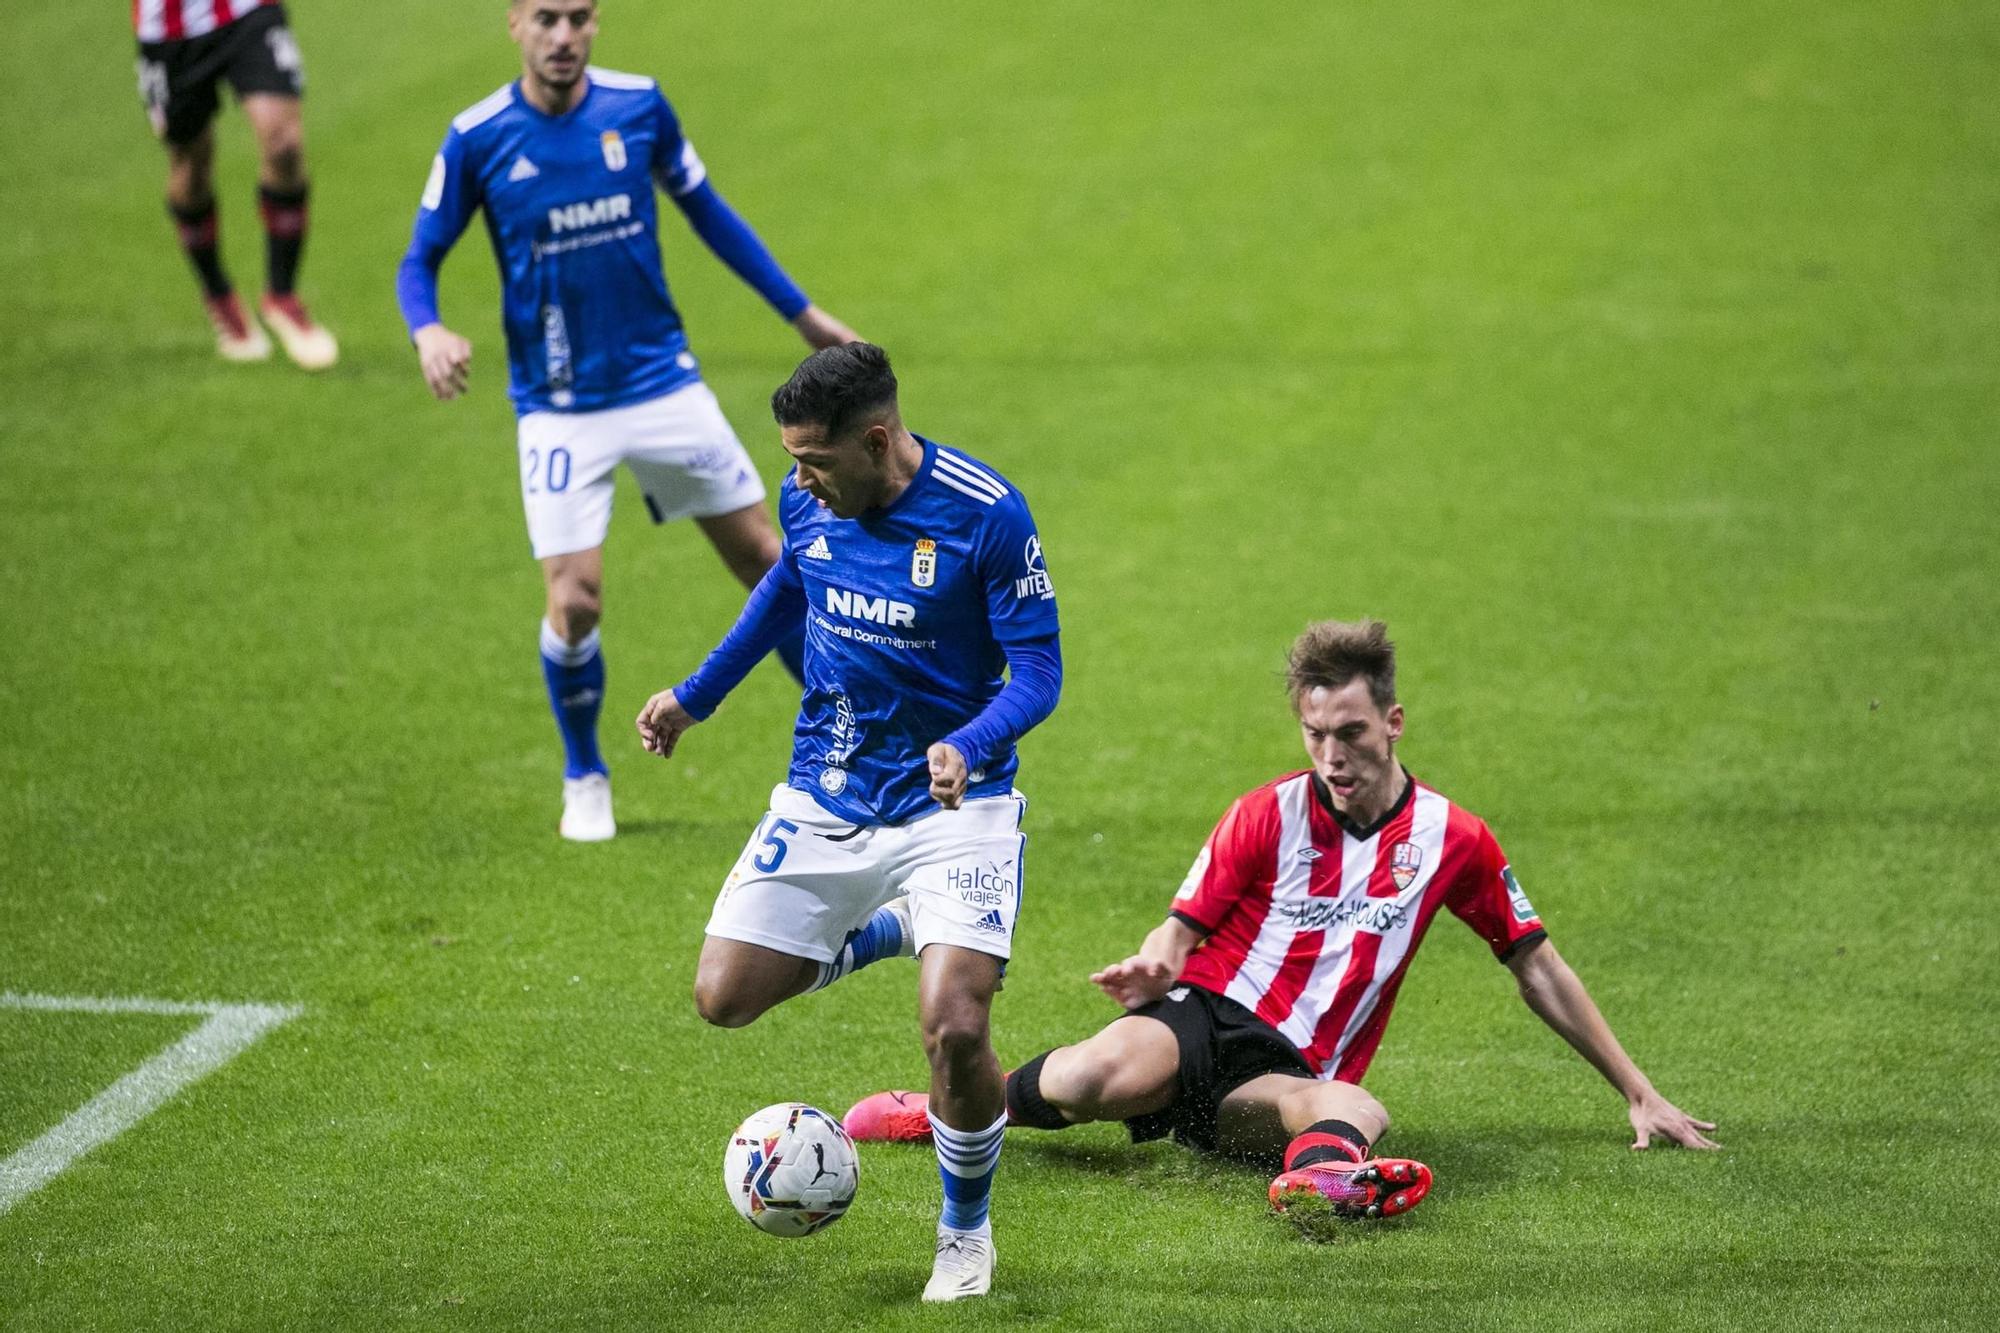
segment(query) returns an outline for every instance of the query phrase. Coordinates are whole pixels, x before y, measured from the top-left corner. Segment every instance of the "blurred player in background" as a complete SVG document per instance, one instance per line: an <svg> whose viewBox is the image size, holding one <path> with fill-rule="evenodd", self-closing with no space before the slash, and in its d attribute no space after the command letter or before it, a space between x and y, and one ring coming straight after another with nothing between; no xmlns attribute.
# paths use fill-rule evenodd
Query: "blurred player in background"
<svg viewBox="0 0 2000 1333"><path fill-rule="evenodd" d="M566 750L561 835L594 842L615 835L608 770L596 738L606 672L599 642L603 562L617 464L630 467L655 523L692 516L732 573L753 588L780 552L761 481L699 371L665 280L656 225L655 184L673 200L705 243L816 349L852 341L853 331L812 304L717 190L654 79L589 67L598 18L595 0L511 0L507 25L523 56L521 76L454 119L432 167L398 283L399 300L427 385L440 400L457 397L467 386L472 344L440 322L437 295L438 268L475 213L483 208L501 274L522 490L533 553L543 566L547 595L539 642L548 695ZM776 645L789 670L800 676L800 626Z"/></svg>
<svg viewBox="0 0 2000 1333"><path fill-rule="evenodd" d="M710 715L753 664L804 618L806 682L789 775L723 886L706 929L695 988L698 1012L719 1026L742 1027L773 1006L887 956L920 956L919 1009L933 1092L926 1124L934 1137L945 1199L925 1301L952 1301L989 1290L994 1258L987 1200L1006 1122L1001 1071L990 1044L990 1007L1009 955L1022 893L1024 799L1013 788L1017 740L1054 710L1062 683L1057 607L1034 524L1023 496L985 463L910 434L899 415L896 378L881 348L862 343L815 353L772 398L794 468L780 488L785 550L723 642L687 681L650 699L636 721L646 749L667 757L684 731Z"/></svg>
<svg viewBox="0 0 2000 1333"><path fill-rule="evenodd" d="M328 369L338 358L337 340L313 319L294 291L307 231L309 182L305 167L301 120L303 84L299 50L277 0L133 0L140 93L169 158L167 202L182 245L200 281L220 356L229 361L258 361L270 356L270 340L241 304L221 263L212 168L219 85L229 83L256 138L260 160L258 196L266 237L266 288L257 309L295 363L308 370Z"/></svg>
<svg viewBox="0 0 2000 1333"><path fill-rule="evenodd" d="M1446 909L1471 926L1513 974L1525 1003L1625 1096L1636 1150L1658 1136L1684 1147L1710 1149L1713 1124L1693 1119L1662 1097L1624 1051L1576 975L1559 956L1486 823L1413 779L1394 756L1405 714L1395 695L1395 651L1380 621L1312 625L1290 650L1288 686L1311 765L1236 800L1199 854L1165 922L1148 935L1139 952L1090 978L1129 1012L1087 1041L1039 1055L1008 1076L1005 1090L1012 1124L1052 1130L1090 1121L1122 1120L1136 1142L1167 1136L1204 1151L1283 1164L1269 1197L1282 1210L1314 1197L1336 1216L1377 1217L1407 1212L1429 1192L1432 1172L1420 1162L1371 1155L1390 1123L1382 1103L1360 1086L1413 957L1436 913ZM850 1110L846 1127L857 1140L922 1140L928 1133L921 1093L877 1093Z"/></svg>

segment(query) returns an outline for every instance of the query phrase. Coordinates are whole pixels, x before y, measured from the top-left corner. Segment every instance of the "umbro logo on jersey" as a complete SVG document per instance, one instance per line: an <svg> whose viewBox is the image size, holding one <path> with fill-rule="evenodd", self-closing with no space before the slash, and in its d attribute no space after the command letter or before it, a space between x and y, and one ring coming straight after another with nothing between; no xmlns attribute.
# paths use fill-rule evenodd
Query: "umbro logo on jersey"
<svg viewBox="0 0 2000 1333"><path fill-rule="evenodd" d="M1321 859L1322 853L1314 847L1305 847L1298 852L1299 859L1309 863Z"/></svg>
<svg viewBox="0 0 2000 1333"><path fill-rule="evenodd" d="M802 553L802 558L827 561L834 558L823 534L816 537Z"/></svg>
<svg viewBox="0 0 2000 1333"><path fill-rule="evenodd" d="M516 182L537 177L540 173L538 167L524 155L517 157L507 177L508 182Z"/></svg>
<svg viewBox="0 0 2000 1333"><path fill-rule="evenodd" d="M978 919L974 924L976 929L996 933L1005 933L1006 927L997 907Z"/></svg>

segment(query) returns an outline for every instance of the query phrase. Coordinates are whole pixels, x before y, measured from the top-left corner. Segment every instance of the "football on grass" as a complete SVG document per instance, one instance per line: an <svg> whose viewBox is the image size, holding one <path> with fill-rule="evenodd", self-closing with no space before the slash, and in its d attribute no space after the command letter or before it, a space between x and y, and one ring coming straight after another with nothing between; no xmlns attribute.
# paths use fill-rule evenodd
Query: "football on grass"
<svg viewBox="0 0 2000 1333"><path fill-rule="evenodd" d="M854 1144L837 1120L816 1107L796 1102L770 1105L749 1116L733 1133L725 1151L723 1174L728 1196L742 1218L769 1234L784 1237L806 1236L837 1221L851 1205L858 1185L858 1159Z"/></svg>

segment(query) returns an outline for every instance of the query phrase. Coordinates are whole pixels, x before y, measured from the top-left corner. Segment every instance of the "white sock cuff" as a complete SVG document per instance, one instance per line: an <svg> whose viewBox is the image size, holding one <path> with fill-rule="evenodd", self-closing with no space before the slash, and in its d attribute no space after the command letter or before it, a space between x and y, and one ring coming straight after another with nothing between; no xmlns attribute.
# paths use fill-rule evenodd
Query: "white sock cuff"
<svg viewBox="0 0 2000 1333"><path fill-rule="evenodd" d="M561 666L573 668L585 664L598 655L600 648L600 637L598 629L594 627L583 641L573 646L564 641L545 617L540 624L540 649L543 656Z"/></svg>
<svg viewBox="0 0 2000 1333"><path fill-rule="evenodd" d="M932 1112L926 1112L934 1134L934 1145L941 1165L953 1175L971 1177L985 1175L993 1169L1000 1154L1007 1122L1004 1108L998 1119L984 1130L972 1131L956 1130L945 1124Z"/></svg>

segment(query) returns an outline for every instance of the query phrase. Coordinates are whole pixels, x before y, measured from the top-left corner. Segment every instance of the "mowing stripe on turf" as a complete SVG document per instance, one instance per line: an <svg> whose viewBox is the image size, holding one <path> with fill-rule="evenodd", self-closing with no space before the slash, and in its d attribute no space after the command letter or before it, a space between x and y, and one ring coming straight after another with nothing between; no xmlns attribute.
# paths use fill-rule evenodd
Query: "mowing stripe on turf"
<svg viewBox="0 0 2000 1333"><path fill-rule="evenodd" d="M0 1008L109 1014L206 1015L204 1023L123 1076L58 1125L0 1162L0 1216L8 1212L19 1200L42 1187L82 1155L122 1133L182 1089L228 1062L266 1033L303 1012L297 1005L193 1003L139 998L66 997L0 992Z"/></svg>

